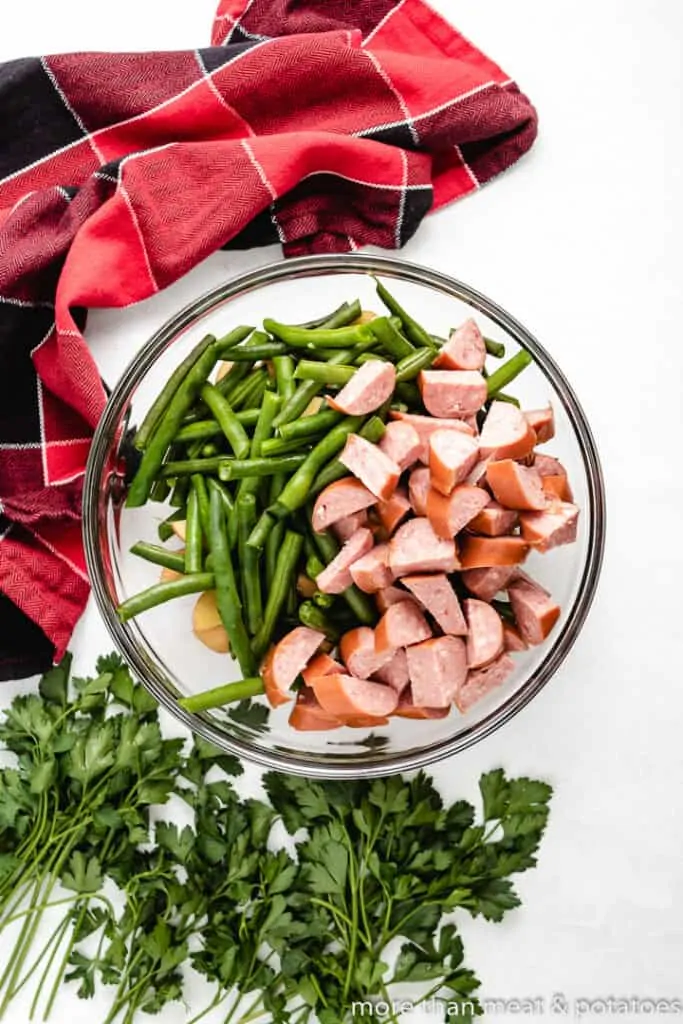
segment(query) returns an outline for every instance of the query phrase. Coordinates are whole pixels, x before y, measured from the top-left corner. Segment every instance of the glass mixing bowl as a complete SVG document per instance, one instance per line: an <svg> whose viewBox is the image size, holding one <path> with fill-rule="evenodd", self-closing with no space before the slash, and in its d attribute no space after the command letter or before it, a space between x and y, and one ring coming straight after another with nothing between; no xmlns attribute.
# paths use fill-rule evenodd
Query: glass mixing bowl
<svg viewBox="0 0 683 1024"><path fill-rule="evenodd" d="M313 777L378 776L421 767L458 752L492 733L523 708L551 678L576 640L594 597L603 555L605 522L604 486L594 438L573 390L551 357L520 323L489 299L444 274L392 258L356 254L305 257L271 265L246 274L206 294L176 314L141 349L115 387L94 437L85 480L83 517L87 560L95 598L115 645L153 696L188 728L225 750L267 767ZM514 391L527 409L554 403L557 434L547 450L565 464L581 512L578 541L543 555L531 554L524 567L549 589L562 608L562 616L546 642L516 657L515 675L464 715L453 709L447 718L435 720L391 719L390 724L372 731L345 728L330 732L294 732L287 723L290 706L237 718L228 708L193 716L179 707L176 699L239 677L239 671L229 657L211 652L193 636L190 621L195 597L179 598L122 625L115 613L118 603L157 581L160 569L130 554L130 546L139 539L157 542L157 525L171 510L155 502L134 510L124 508L126 484L134 467L129 438L176 366L205 333L221 335L240 323L258 325L268 316L287 323L317 318L347 299L359 297L364 309L380 308L369 273L381 276L408 310L433 333L442 335L473 313L486 336L505 342L507 358L523 346L535 360L514 383Z"/></svg>

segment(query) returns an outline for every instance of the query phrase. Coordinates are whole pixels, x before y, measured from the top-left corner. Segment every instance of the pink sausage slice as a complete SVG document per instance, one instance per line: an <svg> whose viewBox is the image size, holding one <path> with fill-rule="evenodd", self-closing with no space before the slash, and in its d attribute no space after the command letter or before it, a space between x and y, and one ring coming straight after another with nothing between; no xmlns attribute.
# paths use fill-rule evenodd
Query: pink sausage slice
<svg viewBox="0 0 683 1024"><path fill-rule="evenodd" d="M427 498L427 515L437 535L443 538L452 538L471 522L486 506L490 500L488 492L479 487L466 484L456 486L448 497L431 488Z"/></svg>
<svg viewBox="0 0 683 1024"><path fill-rule="evenodd" d="M375 650L379 653L391 652L392 657L396 649L418 643L431 637L432 632L423 614L414 602L400 602L389 607L380 620L375 631Z"/></svg>
<svg viewBox="0 0 683 1024"><path fill-rule="evenodd" d="M541 475L532 467L526 467L510 459L490 463L487 470L487 481L497 500L506 508L516 510L544 510L548 504L548 499L543 488Z"/></svg>
<svg viewBox="0 0 683 1024"><path fill-rule="evenodd" d="M312 681L316 676L335 673L344 672L344 665L341 664L326 653L320 653L312 659L301 673L304 682L308 687L312 686Z"/></svg>
<svg viewBox="0 0 683 1024"><path fill-rule="evenodd" d="M316 577L317 588L324 593L339 594L351 586L353 582L350 570L351 565L358 559L371 550L374 545L374 537L369 529L362 528L346 541L337 555L329 565Z"/></svg>
<svg viewBox="0 0 683 1024"><path fill-rule="evenodd" d="M410 503L417 516L425 516L427 513L427 500L431 485L430 470L426 467L419 467L412 470L409 477L408 490L408 495Z"/></svg>
<svg viewBox="0 0 683 1024"><path fill-rule="evenodd" d="M379 443L380 449L403 471L419 460L422 449L422 442L416 429L409 422L394 420L387 424L384 434Z"/></svg>
<svg viewBox="0 0 683 1024"><path fill-rule="evenodd" d="M352 536L361 528L369 528L369 518L366 510L363 510L338 520L332 525L332 529L337 538L343 543L347 541Z"/></svg>
<svg viewBox="0 0 683 1024"><path fill-rule="evenodd" d="M465 599L464 604L464 609L469 629L467 640L467 661L470 669L480 668L493 661L502 653L504 645L503 625L500 617L494 608L488 603L475 599Z"/></svg>
<svg viewBox="0 0 683 1024"><path fill-rule="evenodd" d="M340 654L350 674L359 678L367 679L388 663L392 656L391 652L378 652L376 648L376 638L374 630L368 627L359 627L345 633L340 640Z"/></svg>
<svg viewBox="0 0 683 1024"><path fill-rule="evenodd" d="M505 509L497 501L490 501L468 524L468 528L473 531L491 537L496 537L511 533L517 525L518 521L517 512Z"/></svg>
<svg viewBox="0 0 683 1024"><path fill-rule="evenodd" d="M486 348L484 339L479 328L474 320L470 318L450 334L448 341L443 345L439 354L432 364L435 369L466 370L480 371L486 362Z"/></svg>
<svg viewBox="0 0 683 1024"><path fill-rule="evenodd" d="M334 409L348 415L365 415L377 409L392 395L396 382L396 370L392 363L381 360L374 359L363 363L348 382L335 397L327 397L328 404Z"/></svg>
<svg viewBox="0 0 683 1024"><path fill-rule="evenodd" d="M567 471L561 462L554 457L541 453L535 453L533 466L542 477L551 476L567 476Z"/></svg>
<svg viewBox="0 0 683 1024"><path fill-rule="evenodd" d="M304 669L325 639L324 633L302 626L291 631L269 650L263 663L261 670L266 696L273 708L295 698L290 688L298 676Z"/></svg>
<svg viewBox="0 0 683 1024"><path fill-rule="evenodd" d="M486 381L480 372L467 370L422 370L418 378L418 382L425 407L432 416L447 418L468 416L478 411L487 400L487 388Z"/></svg>
<svg viewBox="0 0 683 1024"><path fill-rule="evenodd" d="M408 686L409 682L408 664L405 649L399 648L388 663L373 673L373 679L383 683L391 687L399 694Z"/></svg>
<svg viewBox="0 0 683 1024"><path fill-rule="evenodd" d="M379 591L375 596L377 607L380 613L384 614L389 607L400 602L406 601L415 603L413 596L407 591L399 587L393 586L389 586Z"/></svg>
<svg viewBox="0 0 683 1024"><path fill-rule="evenodd" d="M355 434L350 434L339 459L364 486L378 498L385 501L393 494L400 476L400 468L377 446Z"/></svg>
<svg viewBox="0 0 683 1024"><path fill-rule="evenodd" d="M463 715L485 696L503 684L515 670L514 660L505 652L495 661L486 667L469 672L466 679L459 689L455 699L456 706Z"/></svg>
<svg viewBox="0 0 683 1024"><path fill-rule="evenodd" d="M553 406L549 404L545 409L526 411L523 414L527 422L532 428L536 435L536 444L542 444L550 440L555 436L555 425Z"/></svg>
<svg viewBox="0 0 683 1024"><path fill-rule="evenodd" d="M551 504L547 511L537 512L524 512L520 514L521 531L522 537L538 551L545 552L555 547L574 542L577 536L579 509L576 505L568 502L557 501Z"/></svg>
<svg viewBox="0 0 683 1024"><path fill-rule="evenodd" d="M484 568L479 568L468 570L462 573L462 581L470 592L483 601L491 601L499 591L504 590L512 579L517 575L518 569L516 565L504 565Z"/></svg>
<svg viewBox="0 0 683 1024"><path fill-rule="evenodd" d="M452 572L459 567L454 541L438 537L428 519L420 516L401 525L389 542L389 563L395 578L421 572Z"/></svg>
<svg viewBox="0 0 683 1024"><path fill-rule="evenodd" d="M429 458L429 439L436 430L443 429L452 429L472 436L476 433L471 424L462 419L437 418L430 416L407 413L400 411L391 411L391 418L412 425L417 432L421 443L419 460L426 464Z"/></svg>
<svg viewBox="0 0 683 1024"><path fill-rule="evenodd" d="M389 566L389 549L387 543L377 545L351 565L350 571L353 582L365 593L374 593L390 585L393 580L393 575Z"/></svg>
<svg viewBox="0 0 683 1024"><path fill-rule="evenodd" d="M405 489L399 486L394 493L387 501L378 503L377 508L377 513L382 524L389 535L393 533L399 524L413 511L412 506Z"/></svg>
<svg viewBox="0 0 683 1024"><path fill-rule="evenodd" d="M509 622L503 621L504 650L510 652L520 652L528 649L528 645L524 640L517 628Z"/></svg>
<svg viewBox="0 0 683 1024"><path fill-rule="evenodd" d="M434 574L432 575L416 575L403 578L403 583L433 617L443 632L452 635L467 635L468 627L457 596L445 574Z"/></svg>
<svg viewBox="0 0 683 1024"><path fill-rule="evenodd" d="M536 434L522 412L515 406L509 403L494 401L491 405L483 425L479 439L481 457L492 456L496 459L523 458L531 453L536 443Z"/></svg>
<svg viewBox="0 0 683 1024"><path fill-rule="evenodd" d="M383 717L392 714L398 703L398 694L391 687L343 674L331 674L318 677L314 686L316 696L323 709L332 715L344 719L359 716Z"/></svg>
<svg viewBox="0 0 683 1024"><path fill-rule="evenodd" d="M394 716L403 718L425 720L426 719L439 719L447 717L450 712L450 707L436 708L431 708L419 706L415 704L412 696L411 688L409 686L400 696L398 705L394 713Z"/></svg>
<svg viewBox="0 0 683 1024"><path fill-rule="evenodd" d="M526 643L530 646L538 645L546 638L559 618L560 608L545 589L527 577L515 579L508 587L508 595L519 631Z"/></svg>
<svg viewBox="0 0 683 1024"><path fill-rule="evenodd" d="M412 698L416 705L439 708L450 706L467 676L466 646L462 639L450 635L425 641L410 647L406 650L411 686Z"/></svg>
<svg viewBox="0 0 683 1024"><path fill-rule="evenodd" d="M429 466L431 477L431 485L443 494L449 495L455 486L467 477L479 458L479 448L475 439L463 434L450 430L439 430L434 433L430 439Z"/></svg>
<svg viewBox="0 0 683 1024"><path fill-rule="evenodd" d="M332 525L348 517L365 510L376 502L376 496L361 484L359 480L351 478L344 478L331 484L322 491L316 500L312 515L312 525L317 532L322 532Z"/></svg>
<svg viewBox="0 0 683 1024"><path fill-rule="evenodd" d="M289 716L289 725L297 731L325 731L340 728L342 724L340 720L331 715L322 708L317 699L314 690L308 686L303 686L297 693L296 702Z"/></svg>

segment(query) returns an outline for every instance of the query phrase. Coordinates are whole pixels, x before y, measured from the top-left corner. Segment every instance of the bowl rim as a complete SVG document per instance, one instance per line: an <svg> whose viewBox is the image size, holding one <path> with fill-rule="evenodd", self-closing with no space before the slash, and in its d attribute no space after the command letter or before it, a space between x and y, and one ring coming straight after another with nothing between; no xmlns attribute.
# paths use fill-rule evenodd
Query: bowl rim
<svg viewBox="0 0 683 1024"><path fill-rule="evenodd" d="M522 324L486 295L442 272L390 256L356 253L309 255L271 263L239 275L210 290L177 311L145 343L118 379L95 431L87 462L83 491L83 534L87 568L96 604L115 646L158 703L191 731L225 751L266 768L319 779L373 778L422 768L467 749L492 734L519 713L553 677L575 643L595 596L604 556L606 521L606 504L604 480L595 440L578 398L559 366L535 337ZM174 337L219 303L289 278L312 277L339 273L346 274L372 273L426 287L469 304L505 330L521 347L528 350L557 393L573 427L585 469L588 495L588 519L587 557L574 601L560 632L545 657L514 694L484 718L456 735L403 753L387 753L379 749L330 763L328 755L294 754L277 749L267 750L237 736L228 737L206 714L187 713L174 701L164 674L137 645L126 626L119 621L106 588L102 550L98 540L100 513L106 493L102 484L109 454L109 438L137 385Z"/></svg>

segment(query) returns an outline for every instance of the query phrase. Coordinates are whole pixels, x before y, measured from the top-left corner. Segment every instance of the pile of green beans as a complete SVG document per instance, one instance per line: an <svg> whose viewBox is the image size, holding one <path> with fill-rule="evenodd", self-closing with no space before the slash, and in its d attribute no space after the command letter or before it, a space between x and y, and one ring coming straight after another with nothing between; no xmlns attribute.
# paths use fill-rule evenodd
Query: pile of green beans
<svg viewBox="0 0 683 1024"><path fill-rule="evenodd" d="M117 611L123 622L175 598L215 590L217 608L244 680L182 701L187 710L199 711L260 693L259 663L271 644L299 623L322 631L332 646L343 630L376 622L375 603L354 586L335 597L315 591L315 578L336 556L339 546L331 533L316 534L310 525L311 503L325 487L349 473L338 458L350 434L357 433L376 444L381 438L392 407L425 414L416 380L421 371L431 366L444 341L421 326L379 281L375 284L386 315L362 318L359 300L345 303L328 315L296 326L265 318L262 331L242 325L221 339L207 335L175 370L137 431L134 442L142 457L127 493L128 508L167 500L173 510L158 528L161 545L138 541L131 553L176 574L123 602ZM347 416L326 404L326 395L343 387L369 359L389 360L395 364L397 381L393 398L367 416ZM489 400L517 401L503 391L531 360L526 352L520 352L486 376ZM184 551L163 547L181 521L184 525ZM487 353L497 359L505 357L504 345L486 338ZM215 380L214 369L224 358L232 364ZM310 583L306 597L296 588L303 575Z"/></svg>

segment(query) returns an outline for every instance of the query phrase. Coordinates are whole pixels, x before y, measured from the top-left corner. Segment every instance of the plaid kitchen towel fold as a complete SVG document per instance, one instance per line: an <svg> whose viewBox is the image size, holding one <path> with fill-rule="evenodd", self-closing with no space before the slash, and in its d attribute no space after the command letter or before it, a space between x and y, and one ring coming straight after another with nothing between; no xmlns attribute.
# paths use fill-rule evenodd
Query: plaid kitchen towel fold
<svg viewBox="0 0 683 1024"><path fill-rule="evenodd" d="M285 255L346 250L369 244L390 248L403 246L428 211L473 192L516 161L532 145L536 132L536 111L507 75L420 0L222 0L214 22L211 48L170 53L83 53L19 60L0 66L0 679L41 670L63 652L87 598L88 585L80 537L81 484L92 431L106 399L95 363L82 337L88 307L123 307L156 293L217 249L280 242Z"/></svg>

